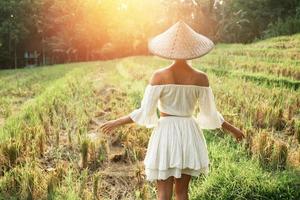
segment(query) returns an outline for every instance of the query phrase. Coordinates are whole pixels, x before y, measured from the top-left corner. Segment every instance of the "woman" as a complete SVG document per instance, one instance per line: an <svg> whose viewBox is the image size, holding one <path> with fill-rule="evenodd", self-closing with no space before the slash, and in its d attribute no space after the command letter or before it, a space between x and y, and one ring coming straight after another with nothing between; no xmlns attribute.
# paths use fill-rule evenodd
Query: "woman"
<svg viewBox="0 0 300 200"><path fill-rule="evenodd" d="M173 184L175 181L175 194L176 200L184 200L188 199L188 188L191 176L197 176L201 173L208 174L209 164L208 152L205 139L203 135L202 129L210 129L223 128L227 130L239 141L244 137L242 131L225 121L222 115L218 112L214 101L214 97L206 74L191 67L186 60L200 57L208 53L214 46L213 42L204 36L197 33L181 20L169 29L152 39L149 44L149 48L152 53L161 57L174 60L173 64L167 67L154 72L146 88L140 108L136 109L128 115L115 120L108 121L101 125L103 132L108 133L117 127L126 124L135 122L148 128L154 128L150 138L144 162L145 166L146 179L150 181L157 180L158 199L163 200L168 200L172 198L173 190ZM196 117L192 116L195 106L199 101L200 111ZM160 112L160 118L158 118L156 111L157 105Z"/></svg>

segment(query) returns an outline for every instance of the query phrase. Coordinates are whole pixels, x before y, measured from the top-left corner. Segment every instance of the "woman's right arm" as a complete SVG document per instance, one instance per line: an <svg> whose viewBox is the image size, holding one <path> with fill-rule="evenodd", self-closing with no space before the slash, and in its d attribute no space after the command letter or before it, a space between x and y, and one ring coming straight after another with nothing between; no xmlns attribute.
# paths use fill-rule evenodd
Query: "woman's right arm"
<svg viewBox="0 0 300 200"><path fill-rule="evenodd" d="M203 90L200 97L200 112L198 115L199 122L201 127L204 129L208 129L223 128L231 133L232 136L238 141L242 140L245 136L242 131L225 120L222 115L217 109L214 96L212 89L209 85L208 79L206 79L207 83L206 82L207 87L206 90Z"/></svg>

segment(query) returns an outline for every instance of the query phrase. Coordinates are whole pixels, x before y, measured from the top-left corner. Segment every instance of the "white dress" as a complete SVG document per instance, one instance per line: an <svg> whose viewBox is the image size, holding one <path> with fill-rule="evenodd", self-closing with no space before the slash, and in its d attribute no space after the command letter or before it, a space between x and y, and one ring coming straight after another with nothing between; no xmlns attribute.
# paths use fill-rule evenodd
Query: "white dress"
<svg viewBox="0 0 300 200"><path fill-rule="evenodd" d="M153 85L148 84L144 93L140 108L136 109L129 114L130 118L136 123L149 128L153 128L148 144L146 155L144 160L146 180L150 181L159 180L164 180L171 176L176 178L180 178L182 174L188 174L192 176L197 176L201 173L208 174L209 170L209 160L206 142L203 134L202 129L212 129L221 128L224 118L218 111L216 107L213 93L210 86L184 85L175 84ZM158 117L157 107L161 111L168 114L177 116L172 116ZM200 107L200 111L195 117L193 114L197 102Z"/></svg>

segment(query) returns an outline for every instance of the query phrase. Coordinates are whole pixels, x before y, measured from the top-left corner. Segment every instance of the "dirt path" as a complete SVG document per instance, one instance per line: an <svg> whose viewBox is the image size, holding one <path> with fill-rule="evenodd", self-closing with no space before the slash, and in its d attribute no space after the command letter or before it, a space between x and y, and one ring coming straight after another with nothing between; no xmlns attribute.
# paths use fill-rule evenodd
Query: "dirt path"
<svg viewBox="0 0 300 200"><path fill-rule="evenodd" d="M126 152L126 147L124 144L125 141L121 141L117 133L103 134L100 129L100 125L108 119L110 118L107 116L111 114L111 110L109 105L109 101L115 97L111 97L117 90L116 88L107 86L97 92L100 97L100 101L104 101L104 105L103 110L98 112L95 117L91 119L91 124L89 128L88 134L91 140L95 140L102 139L106 140L108 145L108 150L107 161L104 166L97 170L101 177L101 183L99 189L101 191L100 198L119 199L147 199L149 191L145 191L148 183L145 183L145 177L143 161L140 160L132 161L128 155L128 152Z"/></svg>

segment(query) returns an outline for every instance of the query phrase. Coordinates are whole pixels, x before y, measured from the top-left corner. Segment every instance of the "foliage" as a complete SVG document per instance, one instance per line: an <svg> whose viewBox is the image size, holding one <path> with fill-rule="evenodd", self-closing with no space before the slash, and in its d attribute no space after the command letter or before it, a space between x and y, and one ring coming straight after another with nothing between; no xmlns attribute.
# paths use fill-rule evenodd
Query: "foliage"
<svg viewBox="0 0 300 200"><path fill-rule="evenodd" d="M217 35L220 41L229 42L250 42L257 38L261 38L264 31L270 27L272 23L276 22L278 20L289 18L294 18L299 10L299 2L296 0L253 0L249 1L237 0L227 0L225 1L216 1L219 2L215 5L219 8L216 14L218 21L220 21ZM291 30L293 32L284 32L290 34L292 34L296 30ZM223 2L221 5L220 6L220 2Z"/></svg>
<svg viewBox="0 0 300 200"><path fill-rule="evenodd" d="M283 21L280 17L276 22L272 23L270 23L267 30L265 31L264 32L264 38L280 36L281 35L289 35L293 34L298 33L300 32L300 17L294 18L296 17L289 17L284 20Z"/></svg>
<svg viewBox="0 0 300 200"><path fill-rule="evenodd" d="M163 1L159 0L150 1L144 0L127 0L123 1L117 0L36 0L32 1L24 0L0 1L0 68L5 68L32 65L41 65L79 61L86 61L148 53L147 48L148 39L161 32L176 22L181 19L190 25L197 31L211 38L216 42L251 42L257 38L268 37L299 32L299 2L295 0L254 0L250 1L236 0L167 0ZM25 58L25 53L35 53L36 58Z"/></svg>

